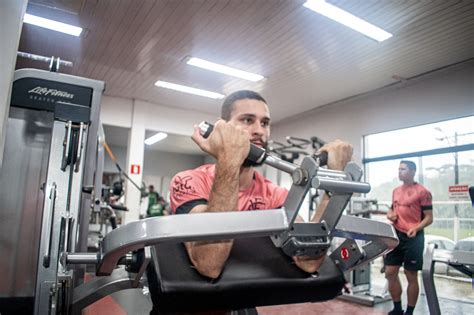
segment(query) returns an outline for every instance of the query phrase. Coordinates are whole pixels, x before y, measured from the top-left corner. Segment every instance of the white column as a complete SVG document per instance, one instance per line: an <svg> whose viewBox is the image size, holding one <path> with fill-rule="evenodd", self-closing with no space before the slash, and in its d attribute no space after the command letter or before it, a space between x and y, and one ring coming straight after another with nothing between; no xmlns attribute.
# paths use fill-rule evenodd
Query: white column
<svg viewBox="0 0 474 315"><path fill-rule="evenodd" d="M145 111L139 107L141 107L140 103L133 101L132 122L127 153L127 169L125 170L129 176L137 185L141 187L143 174L144 148L145 132ZM125 203L130 212L125 213L124 219L126 223L139 220L141 193L130 181L126 180L125 191ZM136 166L139 165L139 174L131 174L132 166Z"/></svg>
<svg viewBox="0 0 474 315"><path fill-rule="evenodd" d="M10 103L11 90L13 75L15 69L16 59L24 14L25 14L28 0L2 0L0 3L0 37L2 42L0 52L0 168L2 164L6 125Z"/></svg>

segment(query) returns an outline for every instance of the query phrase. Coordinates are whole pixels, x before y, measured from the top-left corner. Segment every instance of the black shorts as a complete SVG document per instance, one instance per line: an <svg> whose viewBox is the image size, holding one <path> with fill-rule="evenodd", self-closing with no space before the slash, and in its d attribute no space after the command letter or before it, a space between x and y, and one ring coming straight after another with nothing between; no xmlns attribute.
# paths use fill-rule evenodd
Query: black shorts
<svg viewBox="0 0 474 315"><path fill-rule="evenodd" d="M406 233L401 232L396 230L399 240L399 244L393 251L389 253L385 256L384 261L385 265L403 266L406 270L418 271L422 269L423 262L424 244L424 232L420 230L414 238L409 238Z"/></svg>

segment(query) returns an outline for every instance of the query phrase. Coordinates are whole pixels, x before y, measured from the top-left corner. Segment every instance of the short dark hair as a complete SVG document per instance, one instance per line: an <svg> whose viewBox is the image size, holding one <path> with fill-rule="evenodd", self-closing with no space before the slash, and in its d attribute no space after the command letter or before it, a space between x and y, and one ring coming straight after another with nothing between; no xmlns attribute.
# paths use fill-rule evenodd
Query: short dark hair
<svg viewBox="0 0 474 315"><path fill-rule="evenodd" d="M225 120L225 121L229 121L231 117L231 115L233 108L234 103L239 100L247 99L251 99L261 101L267 104L266 100L258 93L250 90L242 90L233 93L228 96L227 96L222 105L221 110L221 118Z"/></svg>
<svg viewBox="0 0 474 315"><path fill-rule="evenodd" d="M407 167L411 170L416 171L416 164L414 162L407 160L402 160L401 159L400 164L404 164L408 166Z"/></svg>

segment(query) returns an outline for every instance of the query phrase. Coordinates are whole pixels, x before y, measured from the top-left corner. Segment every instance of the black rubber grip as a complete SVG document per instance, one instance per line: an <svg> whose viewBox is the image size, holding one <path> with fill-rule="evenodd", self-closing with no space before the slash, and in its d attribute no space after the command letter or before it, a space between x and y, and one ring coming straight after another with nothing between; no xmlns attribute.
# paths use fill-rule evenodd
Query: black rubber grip
<svg viewBox="0 0 474 315"><path fill-rule="evenodd" d="M266 150L255 145L251 143L250 145L250 149L249 154L247 158L249 160L256 163L261 164L263 163L267 155L266 154Z"/></svg>
<svg viewBox="0 0 474 315"><path fill-rule="evenodd" d="M250 150L247 159L248 160L258 164L262 164L267 156L266 151L266 150L255 145L251 143L250 146ZM199 126L201 135L205 138L209 137L212 131L214 126L208 122L204 121L199 124Z"/></svg>
<svg viewBox="0 0 474 315"><path fill-rule="evenodd" d="M115 210L124 211L128 211L128 208L124 206L110 204L110 207Z"/></svg>
<svg viewBox="0 0 474 315"><path fill-rule="evenodd" d="M317 154L314 154L313 157L316 161L319 161L319 166L326 166L328 161L328 155L327 151L323 151Z"/></svg>
<svg viewBox="0 0 474 315"><path fill-rule="evenodd" d="M112 229L116 229L117 228L117 224L116 217L110 217L109 220L111 224L112 228Z"/></svg>

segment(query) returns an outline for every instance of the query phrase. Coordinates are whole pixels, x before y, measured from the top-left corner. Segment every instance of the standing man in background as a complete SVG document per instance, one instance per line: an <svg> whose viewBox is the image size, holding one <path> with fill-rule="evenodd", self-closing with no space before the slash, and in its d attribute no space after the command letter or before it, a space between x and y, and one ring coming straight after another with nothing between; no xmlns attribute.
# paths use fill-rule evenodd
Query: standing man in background
<svg viewBox="0 0 474 315"><path fill-rule="evenodd" d="M149 185L148 190L148 202L147 213L147 217L160 216L164 215L163 210L165 209L161 206L160 202L160 198L162 199L158 193L155 190L153 185Z"/></svg>
<svg viewBox="0 0 474 315"><path fill-rule="evenodd" d="M388 281L389 291L394 303L394 309L387 314L391 315L413 314L419 294L418 271L422 269L424 248L424 228L433 222L432 205L432 194L423 186L414 181L414 177L416 172L416 164L411 161L401 160L399 168L399 179L404 183L393 191L392 200L392 206L387 214L387 218L392 221L397 233L400 242L398 246L385 257L385 273ZM405 314L401 306L402 287L398 276L399 270L402 265L408 282L407 293L407 308Z"/></svg>

